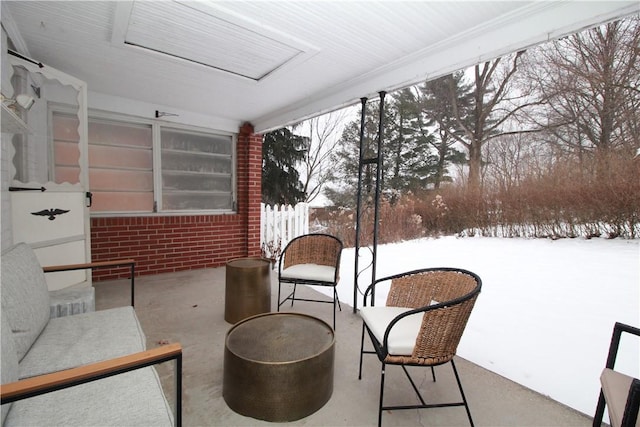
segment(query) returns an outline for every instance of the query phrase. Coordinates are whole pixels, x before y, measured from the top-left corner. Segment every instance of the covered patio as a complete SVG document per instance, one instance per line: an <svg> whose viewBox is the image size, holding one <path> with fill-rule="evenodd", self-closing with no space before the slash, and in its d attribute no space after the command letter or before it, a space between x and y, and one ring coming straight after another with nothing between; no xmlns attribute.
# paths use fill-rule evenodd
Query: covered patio
<svg viewBox="0 0 640 427"><path fill-rule="evenodd" d="M158 137L165 128L222 134L231 141L228 207L177 211L156 205L159 182L149 192L149 206L135 211L87 209L81 261L101 261L116 258L135 258L139 268L136 280L136 309L150 349L165 343L181 343L184 349L182 409L185 426L269 424L239 415L229 409L222 397L222 368L225 335L231 325L224 320L225 269L219 266L232 257L259 255L259 223L261 142L263 133L356 103L359 99L424 81L599 24L639 12L638 1L474 2L353 2L40 2L2 1L3 95L11 86L7 47L37 64L41 62L82 80L87 103L77 110L88 119L129 120L152 129L155 149L161 145ZM591 424L590 418L461 358L457 362L476 426L559 426ZM361 320L344 304L337 318L334 396L317 412L291 425L375 425L380 376L379 363L374 357L365 358L364 379L357 378ZM8 187L19 178L14 175L12 132L2 130L2 248L23 240L12 223L12 202ZM416 411L398 411L383 416L384 425L467 425L465 411L457 407ZM94 276L97 310L129 304L128 279L104 280ZM430 400L456 399L457 391L448 365L437 370L438 380L434 385L425 369L420 387ZM45 143L25 153L25 181L57 186L38 177L48 162ZM387 399L403 399L412 394L405 378L391 367L388 374ZM329 320L329 310L321 304L298 304L291 309ZM96 185L88 180L88 148L76 188L89 195ZM169 366L159 368L169 397L173 384ZM272 310L275 306L276 280L272 275ZM24 89L29 93L40 88L30 80ZM44 120L25 120L29 126L44 125ZM86 128L78 143L87 147ZM42 264L73 263L66 259ZM162 169L154 163L156 178ZM12 88L6 95L18 95Z"/></svg>
<svg viewBox="0 0 640 427"><path fill-rule="evenodd" d="M136 282L136 311L146 335L149 349L164 343L180 342L183 347L183 421L185 426L227 425L240 426L269 425L274 424L237 414L228 407L222 396L223 362L225 336L231 325L225 321L225 267L220 267L140 277ZM591 424L591 418L457 356L456 363L476 426L585 426ZM375 356L365 357L362 380L358 381L358 361L361 321L351 308L343 304L342 311L337 313L335 368L333 396L319 411L288 425L327 426L363 426L376 424L380 379L380 364ZM436 426L468 425L464 408L436 408L432 409L388 412L383 415L383 424L389 426L423 425ZM458 398L458 390L449 364L436 368L437 382L433 383L427 368L413 374L425 398L434 403ZM129 281L125 279L96 283L96 310L129 304ZM386 399L391 403L412 403L416 399L399 367L388 367ZM298 303L286 310L310 314L331 323L331 313L327 304ZM172 396L173 379L170 364L158 369L164 383L166 396ZM277 270L271 275L272 311L276 308ZM300 289L309 297L329 298L303 285Z"/></svg>
<svg viewBox="0 0 640 427"><path fill-rule="evenodd" d="M640 12L638 1L326 2L313 2L67 1L2 1L2 91L7 100L24 94L36 101L30 111L20 111L18 131L9 126L10 110L3 113L2 202L2 249L22 241L48 249L38 251L43 264L54 265L135 257L139 275L221 266L232 257L259 255L262 137L267 132L358 103L362 100L429 80ZM17 221L22 208L13 198L35 203L26 190L10 195L8 187L23 188L37 183L48 192L76 192L73 209L78 215L79 230L65 230L64 238L45 236L43 224L35 226ZM94 280L122 278L117 271L107 269L94 273ZM51 249L71 241L74 245L73 258L68 250ZM190 139L207 141L202 149ZM27 234L37 228L38 237ZM67 204L56 207L69 211Z"/></svg>

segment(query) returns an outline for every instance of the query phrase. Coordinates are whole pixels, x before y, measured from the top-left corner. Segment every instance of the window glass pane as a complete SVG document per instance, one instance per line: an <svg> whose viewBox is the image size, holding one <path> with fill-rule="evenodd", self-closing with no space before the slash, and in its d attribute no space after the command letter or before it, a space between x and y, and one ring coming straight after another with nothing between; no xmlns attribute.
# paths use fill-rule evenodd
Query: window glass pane
<svg viewBox="0 0 640 427"><path fill-rule="evenodd" d="M161 141L162 151L161 155L162 171L163 210L227 210L232 208L232 136L215 135L171 129L161 129Z"/></svg>
<svg viewBox="0 0 640 427"><path fill-rule="evenodd" d="M141 125L97 119L89 119L89 178L93 199L92 212L152 212L154 203L153 179L152 130L150 125Z"/></svg>
<svg viewBox="0 0 640 427"><path fill-rule="evenodd" d="M231 209L231 194L221 195L215 195L204 193L199 193L170 192L168 193L164 193L163 200L164 210L192 210L203 209L214 210Z"/></svg>
<svg viewBox="0 0 640 427"><path fill-rule="evenodd" d="M181 150L194 153L198 152L231 155L232 148L230 142L232 137L225 136L173 130L169 129L163 129L162 136L163 148Z"/></svg>
<svg viewBox="0 0 640 427"><path fill-rule="evenodd" d="M52 116L53 142L54 172L53 181L58 183L67 182L74 184L79 182L80 169L79 164L80 153L79 150L79 135L78 131L79 121L77 115L72 115L53 111Z"/></svg>

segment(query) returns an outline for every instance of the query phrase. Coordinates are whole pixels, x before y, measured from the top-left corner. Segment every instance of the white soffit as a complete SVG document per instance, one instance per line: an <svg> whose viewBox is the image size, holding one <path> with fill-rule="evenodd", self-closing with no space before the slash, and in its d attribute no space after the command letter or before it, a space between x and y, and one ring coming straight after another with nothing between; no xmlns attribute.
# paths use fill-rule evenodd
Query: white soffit
<svg viewBox="0 0 640 427"><path fill-rule="evenodd" d="M357 103L361 97L377 98L379 91L392 91L431 79L520 50L613 20L636 14L640 11L640 1L596 1L566 0L558 1L505 2L522 6L498 15L494 18L425 47L373 70L342 82L302 101L252 120L257 132L265 132L339 109ZM468 4L483 4L482 0Z"/></svg>
<svg viewBox="0 0 640 427"><path fill-rule="evenodd" d="M117 46L129 46L139 48L196 64L255 81L260 81L287 66L299 62L316 53L318 49L271 28L256 25L251 19L230 13L214 3L175 1L134 1L118 3L115 17L112 43Z"/></svg>

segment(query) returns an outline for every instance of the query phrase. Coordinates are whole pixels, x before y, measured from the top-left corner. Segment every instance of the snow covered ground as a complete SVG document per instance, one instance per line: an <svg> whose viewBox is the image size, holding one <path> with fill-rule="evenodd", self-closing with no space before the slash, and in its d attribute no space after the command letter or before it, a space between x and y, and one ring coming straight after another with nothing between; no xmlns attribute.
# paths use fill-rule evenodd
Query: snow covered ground
<svg viewBox="0 0 640 427"><path fill-rule="evenodd" d="M589 415L593 415L599 391L599 375L605 363L613 325L617 321L640 327L640 242L636 240L577 239L547 240L542 239L458 238L450 236L437 239L420 239L397 244L378 245L377 278L418 268L446 266L468 269L478 274L483 281L483 287L458 349L460 356ZM353 306L354 261L355 249L343 250L338 291L341 301ZM623 339L616 369L640 378L640 340ZM371 255L363 248L359 262L360 270L370 262ZM361 275L359 282L363 292L371 278L370 270ZM378 305L384 305L385 292L377 292Z"/></svg>

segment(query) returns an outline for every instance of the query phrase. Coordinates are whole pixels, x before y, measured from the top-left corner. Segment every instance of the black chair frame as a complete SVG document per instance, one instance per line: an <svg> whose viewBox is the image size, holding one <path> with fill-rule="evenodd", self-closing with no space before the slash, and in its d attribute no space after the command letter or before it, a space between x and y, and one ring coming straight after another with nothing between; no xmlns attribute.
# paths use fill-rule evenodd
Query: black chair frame
<svg viewBox="0 0 640 427"><path fill-rule="evenodd" d="M631 384L621 423L621 427L631 427L635 426L637 421L640 407L640 380L634 379ZM623 332L631 334L640 337L640 328L633 327L616 321L614 327L606 364L606 368L614 370L614 368L621 338ZM601 388L592 427L600 427L602 424L606 402L603 390Z"/></svg>
<svg viewBox="0 0 640 427"><path fill-rule="evenodd" d="M278 300L277 311L279 312L282 305L287 301L291 301L291 307L296 301L326 303L333 305L333 329L336 330L336 305L341 312L342 310L336 288L339 277L339 270L341 251L343 246L341 241L336 237L328 234L318 233L312 233L296 237L290 241L285 248L279 260L278 275ZM335 240L339 244L340 250L337 257L337 265L334 276L333 282L326 282L314 280L308 280L296 278L282 278L281 275L283 268L283 261L286 256L287 250L300 239L309 238L310 237L321 236ZM333 287L333 297L331 301L318 299L304 298L296 297L297 284L303 285ZM294 285L293 290L285 298L281 300L281 288L283 283L289 283Z"/></svg>
<svg viewBox="0 0 640 427"><path fill-rule="evenodd" d="M415 270L375 280L366 290L364 294L364 306L367 307L367 298L371 298L371 305L374 305L373 296L375 292L375 287L379 283L414 274L432 271L447 271L463 273L473 277L477 284L473 291L461 297L408 311L398 316L391 321L385 332L383 342L379 342L363 320L359 367L359 380L362 377L363 354L376 354L381 364L381 376L378 418L378 426L381 427L383 410L392 410L421 409L464 406L470 425L474 426L471 414L455 363L453 359L439 363L424 364L412 363L397 363L384 361L388 355L388 337L393 326L403 318L418 313L423 313L445 307L449 307L457 305L476 297L480 293L482 284L480 277L474 273L464 269L444 267ZM437 381L434 368L447 363L451 364L462 400L457 402L430 404L426 402L408 371L406 366L430 367L433 382ZM400 365L421 404L405 405L384 406L383 400L386 365ZM364 350L364 341L365 331L367 332L373 347L374 351Z"/></svg>

